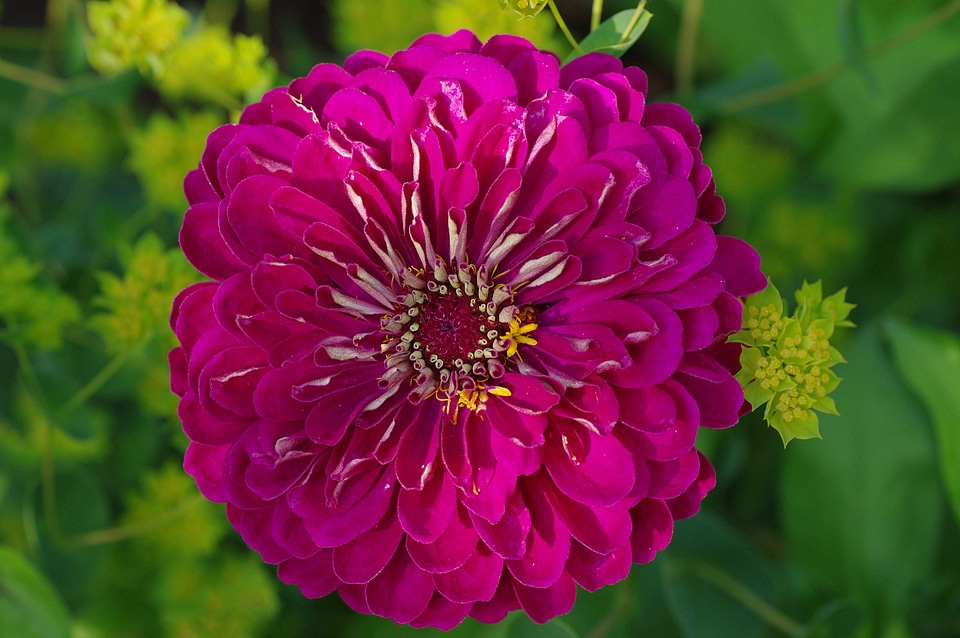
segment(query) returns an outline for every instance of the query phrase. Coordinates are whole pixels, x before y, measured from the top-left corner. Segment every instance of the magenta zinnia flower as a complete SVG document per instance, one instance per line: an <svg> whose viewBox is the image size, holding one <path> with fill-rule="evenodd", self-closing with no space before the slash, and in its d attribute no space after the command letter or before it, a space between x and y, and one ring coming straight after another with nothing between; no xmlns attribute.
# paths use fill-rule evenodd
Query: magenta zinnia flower
<svg viewBox="0 0 960 638"><path fill-rule="evenodd" d="M246 109L238 123L212 132L199 167L185 179L189 206L179 240L190 262L213 280L186 288L176 299L171 323L183 346L171 352L172 384L189 444L184 465L208 499L226 503L228 517L247 543L311 598L337 592L352 608L416 626L452 627L468 616L494 623L519 607L540 623L571 610L578 586L590 591L626 578L632 564L648 562L670 542L674 520L694 514L715 481L714 470L694 446L697 429L733 426L744 402L737 380L739 345L725 343L742 321L739 299L764 287L757 254L743 242L714 234L725 209L698 149L700 133L687 112L675 104L646 104L646 75L606 55L588 54L561 68L556 57L516 37L499 36L483 44L469 32L426 37L392 56L360 51L340 66L325 63Z"/></svg>

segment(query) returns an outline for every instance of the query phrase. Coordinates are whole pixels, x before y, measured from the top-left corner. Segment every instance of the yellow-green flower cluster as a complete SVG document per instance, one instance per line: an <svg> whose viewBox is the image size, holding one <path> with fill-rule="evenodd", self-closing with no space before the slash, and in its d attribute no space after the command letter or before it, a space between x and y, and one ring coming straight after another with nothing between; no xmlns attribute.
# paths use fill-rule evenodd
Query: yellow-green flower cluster
<svg viewBox="0 0 960 638"><path fill-rule="evenodd" d="M510 34L524 37L539 47L561 53L570 48L555 34L556 24L553 19L527 20L517 17L525 11L530 18L547 6L546 0L514 0L499 7L490 0L335 0L332 6L335 41L340 49L348 51L370 48L390 53L407 46L416 38L427 32L451 33L462 28L470 29L483 41L497 34ZM516 5L517 11L513 11L507 4ZM377 15L379 19L371 20L370 15ZM521 11L520 3L527 5Z"/></svg>
<svg viewBox="0 0 960 638"><path fill-rule="evenodd" d="M90 324L101 336L109 350L116 353L130 352L156 337L160 336L168 340L174 338L167 327L171 300L179 290L197 281L199 276L186 261L178 249L164 250L162 243L155 235L146 235L131 247L121 247L121 260L124 270L123 278L107 272L98 273L101 292L94 303L105 311L91 318ZM165 343L165 349L171 348L173 343Z"/></svg>
<svg viewBox="0 0 960 638"><path fill-rule="evenodd" d="M144 127L133 132L129 140L130 152L129 165L140 180L149 202L170 210L183 211L187 204L183 191L183 177L191 168L195 167L204 147L208 133L222 123L225 118L210 111L183 112L175 119L161 113L156 113L151 116Z"/></svg>
<svg viewBox="0 0 960 638"><path fill-rule="evenodd" d="M135 66L143 73L162 73L164 55L180 41L190 20L189 12L169 0L98 0L87 3L87 15L91 36L87 42L87 53L91 65L99 72L112 75Z"/></svg>
<svg viewBox="0 0 960 638"><path fill-rule="evenodd" d="M512 12L519 15L524 18L529 18L534 17L540 13L548 4L547 0L497 0L502 10Z"/></svg>
<svg viewBox="0 0 960 638"><path fill-rule="evenodd" d="M115 74L134 67L155 82L158 90L168 98L179 99L185 98L209 101L230 108L241 108L238 95L248 99L258 96L272 84L276 66L267 56L267 49L259 37L242 35L232 36L224 26L191 23L190 14L170 0L95 0L86 5L91 36L85 42L91 66L102 73Z"/></svg>
<svg viewBox="0 0 960 638"><path fill-rule="evenodd" d="M135 536L133 546L143 559L156 562L156 567L177 560L187 560L212 554L226 531L221 511L215 506L201 498L192 479L183 472L179 465L170 463L147 475L141 490L128 496L126 513L123 518L123 526L144 531Z"/></svg>
<svg viewBox="0 0 960 638"><path fill-rule="evenodd" d="M218 26L207 26L186 38L166 56L164 69L157 77L157 87L166 97L199 99L237 108L240 104L231 104L237 95L244 96L247 102L258 97L271 86L275 72L274 64L267 60L267 49L259 37L240 34L232 36L225 28Z"/></svg>
<svg viewBox="0 0 960 638"><path fill-rule="evenodd" d="M211 636L227 636L241 638L253 638L264 634L264 630L276 616L280 607L280 602L265 565L256 555L251 553L244 556L227 555L207 562L189 561L178 561L160 574L155 591L155 599L158 604L162 635L184 638L207 638Z"/></svg>
<svg viewBox="0 0 960 638"><path fill-rule="evenodd" d="M7 173L0 171L0 292L0 340L20 347L36 347L43 350L56 350L61 346L65 327L79 321L81 313L78 305L70 295L43 279L43 267L22 253L14 238L6 233L6 220L10 214L10 207L6 200L6 193L9 177Z"/></svg>
<svg viewBox="0 0 960 638"><path fill-rule="evenodd" d="M556 23L552 18L533 20L517 19L517 12L524 17L534 17L546 6L546 0L513 1L510 5L526 4L529 12L525 14L505 6L503 11L495 9L487 0L448 0L435 4L434 19L438 31L446 33L467 26L483 41L497 34L509 34L521 36L529 40L539 47L557 52L564 52L568 47L561 37L556 36Z"/></svg>
<svg viewBox="0 0 960 638"><path fill-rule="evenodd" d="M845 360L830 342L836 328L854 326L847 318L854 305L845 302L845 289L824 299L820 282L812 284L805 283L795 295L798 305L794 315L785 316L783 297L771 282L765 290L748 298L745 303L742 329L729 340L747 345L741 353L741 369L736 378L744 389L745 398L755 410L765 404L764 419L780 433L785 446L793 439L820 438L818 417L815 411L837 415L835 403L829 395L841 381L831 368Z"/></svg>

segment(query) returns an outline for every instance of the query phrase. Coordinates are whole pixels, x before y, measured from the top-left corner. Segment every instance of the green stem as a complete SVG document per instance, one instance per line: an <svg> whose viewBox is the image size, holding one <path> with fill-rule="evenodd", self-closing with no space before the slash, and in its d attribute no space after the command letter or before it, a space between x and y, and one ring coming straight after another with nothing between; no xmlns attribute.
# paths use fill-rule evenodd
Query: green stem
<svg viewBox="0 0 960 638"><path fill-rule="evenodd" d="M41 401L40 384L28 355L22 345L16 344L13 348L28 392L33 396L41 412L40 444L41 464L41 495L43 516L47 523L47 527L52 538L56 544L61 545L62 541L56 509L53 444L52 426Z"/></svg>
<svg viewBox="0 0 960 638"><path fill-rule="evenodd" d="M57 416L61 418L67 415L84 403L91 396L98 390L122 367L129 355L128 350L117 355L95 376L83 387L74 394L58 411Z"/></svg>
<svg viewBox="0 0 960 638"><path fill-rule="evenodd" d="M722 106L722 110L727 113L745 111L795 97L832 81L851 68L872 60L900 47L945 22L960 10L960 0L953 0L925 18L858 54L847 62L839 61L800 77L781 84L751 92L725 101Z"/></svg>
<svg viewBox="0 0 960 638"><path fill-rule="evenodd" d="M647 0L640 0L637 7L628 24L622 34L618 44L624 44L629 38L636 25L642 16L647 2Z"/></svg>
<svg viewBox="0 0 960 638"><path fill-rule="evenodd" d="M556 22L564 35L573 48L578 54L583 55L584 52L577 41L573 36L559 12L554 0L548 0L548 5L550 8Z"/></svg>
<svg viewBox="0 0 960 638"><path fill-rule="evenodd" d="M692 92L693 85L696 51L697 37L705 0L687 0L684 4L678 41L678 47L675 71L675 81L678 94L687 95Z"/></svg>
<svg viewBox="0 0 960 638"><path fill-rule="evenodd" d="M61 79L36 70L11 63L4 60L0 60L0 77L2 77L49 93L60 94L64 93L66 89L66 83Z"/></svg>
<svg viewBox="0 0 960 638"><path fill-rule="evenodd" d="M592 7L591 16L590 31L592 32L600 26L603 4L603 0L593 0Z"/></svg>
<svg viewBox="0 0 960 638"><path fill-rule="evenodd" d="M186 499L174 507L151 519L136 524L88 532L69 539L68 544L73 547L88 546L111 543L121 541L147 533L181 516L190 509L205 501L204 497L199 494L191 498Z"/></svg>
<svg viewBox="0 0 960 638"><path fill-rule="evenodd" d="M691 571L705 581L713 585L739 602L746 608L769 625L792 638L798 638L804 634L804 627L799 623L771 605L761 597L727 574L711 565L704 563L695 563L687 566Z"/></svg>
<svg viewBox="0 0 960 638"><path fill-rule="evenodd" d="M269 45L269 10L270 0L245 0L245 23L248 33L259 35L265 45Z"/></svg>

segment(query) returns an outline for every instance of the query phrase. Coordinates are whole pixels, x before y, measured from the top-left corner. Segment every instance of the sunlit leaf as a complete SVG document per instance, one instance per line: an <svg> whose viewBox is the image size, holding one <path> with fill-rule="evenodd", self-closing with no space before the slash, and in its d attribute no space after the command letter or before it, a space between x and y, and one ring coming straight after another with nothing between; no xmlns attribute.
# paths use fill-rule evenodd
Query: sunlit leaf
<svg viewBox="0 0 960 638"><path fill-rule="evenodd" d="M622 11L612 16L600 24L598 28L592 32L580 42L580 46L584 53L595 52L607 53L616 57L620 57L635 44L646 28L653 14L645 9L638 11L631 9ZM572 51L563 62L568 62L580 55L577 51Z"/></svg>

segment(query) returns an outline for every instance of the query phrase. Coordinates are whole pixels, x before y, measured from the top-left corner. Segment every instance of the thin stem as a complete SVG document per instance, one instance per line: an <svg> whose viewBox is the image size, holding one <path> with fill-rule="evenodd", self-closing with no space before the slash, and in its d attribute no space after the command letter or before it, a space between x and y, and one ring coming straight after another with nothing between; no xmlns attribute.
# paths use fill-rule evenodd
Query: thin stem
<svg viewBox="0 0 960 638"><path fill-rule="evenodd" d="M53 427L48 414L42 403L39 381L25 349L20 345L13 345L15 354L28 391L32 397L41 413L39 434L40 440L41 470L40 482L43 516L47 524L48 532L56 545L63 546L65 542L60 530L56 506L55 475L53 443Z"/></svg>
<svg viewBox="0 0 960 638"><path fill-rule="evenodd" d="M675 81L678 94L687 95L692 92L693 85L698 31L702 16L705 0L687 0L684 4L678 40L678 46L675 70Z"/></svg>
<svg viewBox="0 0 960 638"><path fill-rule="evenodd" d="M244 4L246 12L245 17L245 25L248 33L259 35L265 45L269 45L269 8L270 0L245 0Z"/></svg>
<svg viewBox="0 0 960 638"><path fill-rule="evenodd" d="M603 0L593 0L592 7L591 16L590 31L592 32L600 26L603 4Z"/></svg>
<svg viewBox="0 0 960 638"><path fill-rule="evenodd" d="M136 524L88 532L69 539L68 544L73 547L87 546L111 543L135 537L149 532L180 517L187 511L205 501L204 497L199 494L191 498L187 499L156 517Z"/></svg>
<svg viewBox="0 0 960 638"><path fill-rule="evenodd" d="M0 59L0 77L2 77L49 93L60 94L64 93L66 89L66 83L61 79L36 70L11 63L4 60Z"/></svg>
<svg viewBox="0 0 960 638"><path fill-rule="evenodd" d="M804 627L799 623L768 603L763 599L738 581L722 571L706 563L695 563L687 567L705 581L715 586L720 590L734 598L770 626L793 638L798 638L804 634Z"/></svg>
<svg viewBox="0 0 960 638"><path fill-rule="evenodd" d="M122 367L129 355L128 350L117 355L84 386L73 395L58 411L57 416L62 418L70 413L81 405L98 390Z"/></svg>
<svg viewBox="0 0 960 638"><path fill-rule="evenodd" d="M721 109L727 113L749 110L794 97L825 84L837 78L850 68L875 59L909 42L946 21L960 10L960 0L953 0L925 18L893 35L853 57L849 62L839 61L800 77L781 84L751 92L725 101Z"/></svg>
<svg viewBox="0 0 960 638"><path fill-rule="evenodd" d="M621 44L625 43L629 38L633 30L643 14L647 1L648 0L640 0L627 26L624 30L618 43Z"/></svg>
<svg viewBox="0 0 960 638"><path fill-rule="evenodd" d="M573 36L559 12L554 0L548 0L548 5L560 29L572 47L578 54L583 55L584 52L577 41Z"/></svg>
<svg viewBox="0 0 960 638"><path fill-rule="evenodd" d="M56 508L52 430L51 424L40 400L40 385L32 364L26 351L22 345L14 344L13 349L29 393L34 397L41 412L40 448L41 460L41 487L42 509L50 535L58 545L62 543Z"/></svg>

